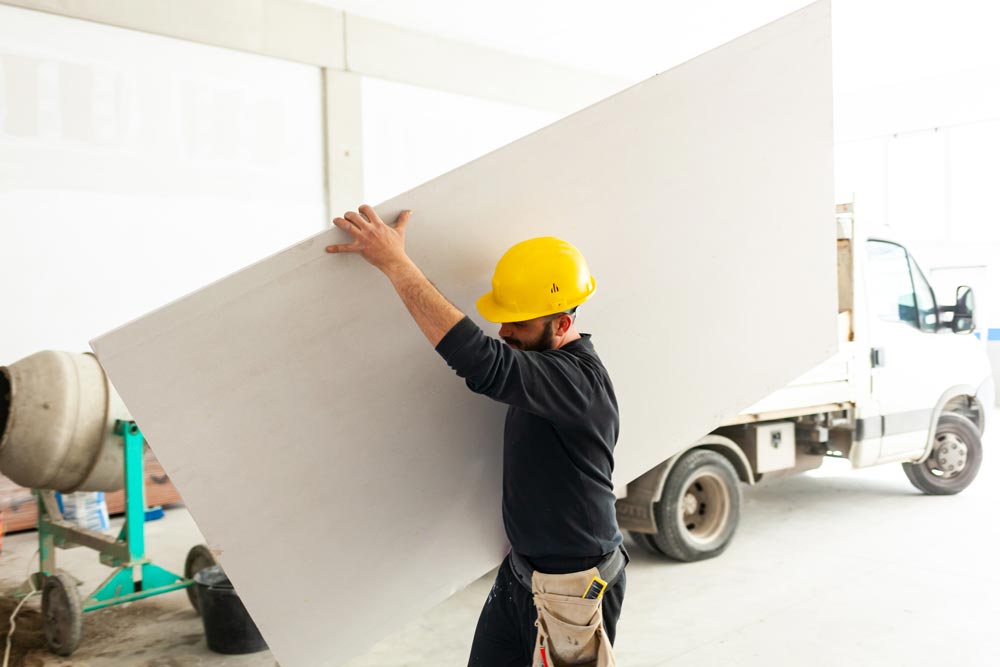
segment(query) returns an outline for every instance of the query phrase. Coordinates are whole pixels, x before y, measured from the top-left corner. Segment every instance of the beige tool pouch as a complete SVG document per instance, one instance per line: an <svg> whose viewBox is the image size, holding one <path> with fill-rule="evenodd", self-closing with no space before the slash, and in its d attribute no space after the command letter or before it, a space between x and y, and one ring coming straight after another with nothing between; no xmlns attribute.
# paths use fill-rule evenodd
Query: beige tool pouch
<svg viewBox="0 0 1000 667"><path fill-rule="evenodd" d="M599 573L597 567L586 571L559 575L544 574L536 571L532 576L532 587L538 618L536 624L538 631L533 654L532 667L614 667L615 663L610 643L604 631L601 599L586 599L581 597Z"/></svg>

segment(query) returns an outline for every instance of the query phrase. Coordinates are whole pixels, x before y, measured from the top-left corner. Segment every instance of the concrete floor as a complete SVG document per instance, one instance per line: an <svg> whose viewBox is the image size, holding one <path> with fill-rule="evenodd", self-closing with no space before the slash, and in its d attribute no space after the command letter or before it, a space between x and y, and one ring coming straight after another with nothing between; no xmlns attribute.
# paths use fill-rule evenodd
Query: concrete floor
<svg viewBox="0 0 1000 667"><path fill-rule="evenodd" d="M633 545L628 588L615 651L619 663L628 667L707 665L913 666L998 665L1000 658L995 639L1000 623L1000 569L996 555L1000 534L996 512L1000 499L1000 441L995 430L987 436L985 461L978 480L962 494L952 497L924 497L911 488L898 465L853 472L847 462L830 460L818 471L745 491L741 527L731 548L717 559L692 565L654 559ZM247 656L219 656L207 650L199 619L181 592L85 615L84 642L71 659L59 659L40 650L29 651L11 664L88 667L273 667L275 660L267 651ZM464 665L472 631L492 580L492 572L349 663L345 667ZM147 528L151 555L166 567L180 570L189 547L203 540L184 508L175 508ZM33 533L5 536L0 564L0 585L9 590L27 573L36 545ZM61 566L94 588L106 572L90 551L59 552ZM29 602L25 628L31 626ZM999 410L992 424L1000 428Z"/></svg>
<svg viewBox="0 0 1000 667"><path fill-rule="evenodd" d="M719 559L683 565L654 558L629 542L633 557L615 652L618 663L626 667L784 666L849 667L1000 665L996 636L1000 628L1000 519L1000 458L997 453L1000 409L985 442L986 457L977 481L959 496L925 497L910 485L898 464L856 471L845 461L831 460L812 473L745 490L741 526L731 547ZM425 617L348 663L347 667L464 665L473 627L492 580L488 575L428 613Z"/></svg>

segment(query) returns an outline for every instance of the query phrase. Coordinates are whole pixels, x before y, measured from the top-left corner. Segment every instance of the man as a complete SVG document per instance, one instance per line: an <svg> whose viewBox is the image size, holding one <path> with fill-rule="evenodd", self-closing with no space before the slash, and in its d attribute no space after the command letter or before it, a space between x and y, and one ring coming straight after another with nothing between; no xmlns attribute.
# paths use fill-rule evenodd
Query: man
<svg viewBox="0 0 1000 667"><path fill-rule="evenodd" d="M490 292L476 302L485 319L499 324L502 342L488 337L436 289L405 253L404 239L410 211L399 214L394 229L384 223L370 206L363 206L332 222L353 236L353 243L328 246L328 253L357 253L387 276L426 338L472 390L507 404L503 461L503 521L512 550L501 566L475 632L469 666L518 667L546 663L545 647L537 648L546 624L536 626L539 586L545 577L598 574L595 608L601 607L604 635L613 643L625 589L625 555L616 519L612 482L613 452L620 426L614 388L587 335L577 332L574 310L594 293L594 281L579 250L562 240L547 237L526 241L511 248L498 263ZM580 601L588 587L573 590L572 598Z"/></svg>

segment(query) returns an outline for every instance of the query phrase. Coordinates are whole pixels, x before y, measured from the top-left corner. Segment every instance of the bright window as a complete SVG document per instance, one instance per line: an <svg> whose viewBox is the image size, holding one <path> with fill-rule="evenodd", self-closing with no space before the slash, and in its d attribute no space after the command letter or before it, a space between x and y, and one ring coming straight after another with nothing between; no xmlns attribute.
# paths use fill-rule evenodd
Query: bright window
<svg viewBox="0 0 1000 667"><path fill-rule="evenodd" d="M319 68L0 5L0 204L0 282L5 288L0 361L12 361L43 348L83 350L93 337L321 230L326 222L323 153L322 85Z"/></svg>

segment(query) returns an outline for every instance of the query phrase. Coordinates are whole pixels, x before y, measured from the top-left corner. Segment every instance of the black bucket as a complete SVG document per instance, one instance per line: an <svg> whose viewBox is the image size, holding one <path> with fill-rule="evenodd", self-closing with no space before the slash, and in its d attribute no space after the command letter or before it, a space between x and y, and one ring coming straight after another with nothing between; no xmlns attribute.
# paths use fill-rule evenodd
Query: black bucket
<svg viewBox="0 0 1000 667"><path fill-rule="evenodd" d="M260 633L221 567L216 565L200 570L194 577L199 605L208 647L212 651L223 654L243 654L257 652L268 648Z"/></svg>

